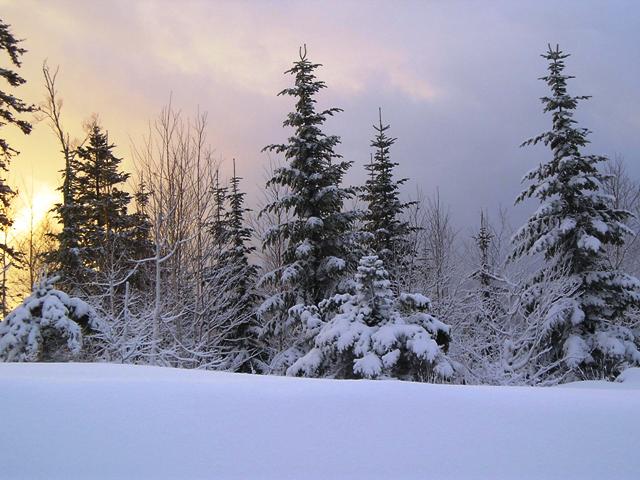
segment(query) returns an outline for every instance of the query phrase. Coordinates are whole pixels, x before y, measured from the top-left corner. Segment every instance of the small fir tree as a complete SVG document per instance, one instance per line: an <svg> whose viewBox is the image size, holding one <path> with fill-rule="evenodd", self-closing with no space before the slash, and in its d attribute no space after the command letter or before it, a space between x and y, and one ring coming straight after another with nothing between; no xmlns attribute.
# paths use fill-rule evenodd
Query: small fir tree
<svg viewBox="0 0 640 480"><path fill-rule="evenodd" d="M454 370L446 356L450 328L427 312L431 302L421 294L394 294L382 261L375 256L365 256L360 260L355 279L355 293L338 295L324 301L317 307L298 307L293 309L310 331L314 332L314 347L288 369L287 375L326 376L340 378L397 378L407 380L424 381L451 378ZM334 310L335 316L327 315ZM322 319L329 317L327 322Z"/></svg>
<svg viewBox="0 0 640 480"><path fill-rule="evenodd" d="M473 369L475 374L486 375L491 367L500 361L500 346L503 341L501 334L504 330L504 326L508 310L510 289L507 280L498 273L492 259L492 250L494 237L485 213L481 210L479 231L473 237L475 243L477 255L477 262L476 269L471 273L470 278L473 282L469 289L465 291L464 299L456 326L461 354L467 357L463 362Z"/></svg>
<svg viewBox="0 0 640 480"><path fill-rule="evenodd" d="M153 226L148 213L149 199L151 192L147 191L147 186L143 177L141 177L134 193L133 197L135 208L128 218L128 228L126 237L127 243L126 260L130 260L132 265L135 265L135 269L129 278L129 283L136 289L143 291L150 286L150 281L149 262L135 262L137 261L150 258L154 256L154 245L152 241L152 230Z"/></svg>
<svg viewBox="0 0 640 480"><path fill-rule="evenodd" d="M211 222L210 223L210 231L216 246L221 253L228 239L228 235L226 217L226 204L228 187L220 184L219 174L219 170L216 170L215 174L214 183L211 188L211 193L214 200L214 209Z"/></svg>
<svg viewBox="0 0 640 480"><path fill-rule="evenodd" d="M252 365L253 359L257 354L256 327L255 309L258 299L255 289L257 270L256 266L249 263L249 258L255 249L250 243L254 231L245 225L245 214L251 210L244 207L244 201L245 193L240 190L240 177L236 175L235 158L233 164L233 175L229 183L228 193L226 197L228 208L224 214L225 236L227 243L220 257L219 268L225 269L226 274L233 280L229 294L229 301L231 305L237 305L237 316L241 321L236 324L232 337L235 349L237 353L233 358L231 368L236 371L249 372L255 371Z"/></svg>
<svg viewBox="0 0 640 480"><path fill-rule="evenodd" d="M364 225L363 230L368 233L368 245L371 251L380 257L388 267L394 284L398 288L403 264L407 257L408 236L413 230L409 223L403 218L406 210L413 202L404 203L399 200L400 188L408 179L404 178L395 181L392 170L399 164L391 161L390 149L397 139L386 135L391 125L383 125L380 108L379 113L379 124L372 127L377 132L371 145L375 150L372 160L365 168L369 172L369 176L361 192L360 197L368 206L363 218Z"/></svg>
<svg viewBox="0 0 640 480"><path fill-rule="evenodd" d="M100 329L100 323L93 309L84 302L52 287L58 278L43 276L34 287L32 294L28 297L0 323L0 360L13 362L32 361L68 361L78 357L81 351L83 335Z"/></svg>
<svg viewBox="0 0 640 480"><path fill-rule="evenodd" d="M506 292L506 281L496 270L491 260L491 250L494 238L487 220L485 213L481 211L480 220L480 227L477 234L473 238L476 244L479 260L478 268L471 274L471 278L475 279L478 284L477 292L480 296L484 313L492 312L497 313L503 310L497 297Z"/></svg>
<svg viewBox="0 0 640 480"><path fill-rule="evenodd" d="M141 178L139 183L134 193L133 198L135 205L135 211L131 214L129 219L132 256L133 259L143 259L153 256L153 244L151 240L152 223L147 211L151 192L148 191L144 178Z"/></svg>

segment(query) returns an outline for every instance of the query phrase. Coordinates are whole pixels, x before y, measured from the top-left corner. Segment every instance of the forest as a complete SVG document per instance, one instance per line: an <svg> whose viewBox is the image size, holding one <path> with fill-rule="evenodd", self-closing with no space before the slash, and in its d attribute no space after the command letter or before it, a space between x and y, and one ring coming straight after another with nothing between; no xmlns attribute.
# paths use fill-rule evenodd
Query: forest
<svg viewBox="0 0 640 480"><path fill-rule="evenodd" d="M624 158L589 153L589 130L574 120L574 112L590 97L571 93L581 82L571 76L570 56L557 45L548 45L542 54L548 70L539 72L548 92L540 100L549 129L527 140L514 138L512 142L543 151L539 165L522 176L522 193L513 201L532 207L524 224L513 226L507 211L479 211L473 236L462 235L437 191L408 196L402 187L409 179L398 177L394 146L403 136L385 121L384 111L361 121L372 124L370 144L361 149L370 159L360 185L347 185L343 179L354 163L340 154L341 136L326 129L326 121L343 110L318 103L318 93L329 86L322 79L322 65L312 60L312 45L299 47L285 73L289 86L272 98L291 109L282 122L282 136L263 149L267 173L259 204L248 206L241 171L231 162L232 176L226 178L207 138L207 113L187 118L169 101L131 152L136 171L124 171L122 149L109 139L108 126L88 111L84 137L76 140L67 129L58 78L65 72L45 63L42 68L43 102L31 103L20 98L21 68L29 44L0 20L0 48L5 66L0 69L0 217L2 253L0 359L7 362L93 362L135 364L247 373L343 379L394 379L435 383L548 386L579 380L614 379L628 367L640 365L640 182L629 175ZM8 241L16 190L5 177L20 156L1 132L16 128L28 137L35 121L46 123L60 150L50 153L60 162L59 197L50 221L33 224L21 241Z"/></svg>

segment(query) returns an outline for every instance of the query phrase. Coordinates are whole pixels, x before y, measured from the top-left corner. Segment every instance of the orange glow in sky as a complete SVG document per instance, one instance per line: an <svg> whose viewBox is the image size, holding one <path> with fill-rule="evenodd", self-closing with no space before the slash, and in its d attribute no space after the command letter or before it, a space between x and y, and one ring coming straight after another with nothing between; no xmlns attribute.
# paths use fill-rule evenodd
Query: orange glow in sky
<svg viewBox="0 0 640 480"><path fill-rule="evenodd" d="M40 184L34 191L32 196L25 194L19 197L15 203L17 207L11 231L12 237L19 237L29 232L32 228L34 229L45 219L56 202L59 201L59 194L49 184Z"/></svg>
<svg viewBox="0 0 640 480"><path fill-rule="evenodd" d="M270 162L262 147L285 141L290 133L281 123L293 106L288 98L275 96L292 82L284 73L296 58L300 45L307 44L310 59L323 65L316 73L328 86L318 97L319 108L340 107L345 111L327 121L326 133L340 135L342 142L337 151L354 164L344 181L353 185L362 183L379 106L397 141L393 150L398 176L411 178L404 186L406 195L413 195L418 187L430 195L438 189L460 224L475 223L480 208L494 209L511 204L519 192L521 173L540 163L543 151L519 148L520 143L548 126L538 100L546 88L538 79L547 67L539 55L551 41L571 53L567 69L573 75L572 92L594 96L579 109L580 121L595 132L590 146L594 153L625 156L634 177L640 174L637 143L640 63L635 61L640 6L622 2L595 2L588 8L582 1L468 2L346 0L317 2L279 1L170 1L0 0L2 18L27 50L19 72L28 82L11 92L33 105L44 100L42 63L60 67L57 89L64 102L62 121L73 140L83 138L83 122L97 113L126 171L135 172L131 144L139 145L150 124L170 98L186 120L199 111L208 113L207 138L225 177L230 174L230 160L235 157L249 206L255 208L264 186L264 169ZM0 134L21 152L10 166L9 184L16 188L33 178L37 198L45 198L60 185L63 161L57 141L45 122L34 122L33 134L26 136L7 126Z"/></svg>

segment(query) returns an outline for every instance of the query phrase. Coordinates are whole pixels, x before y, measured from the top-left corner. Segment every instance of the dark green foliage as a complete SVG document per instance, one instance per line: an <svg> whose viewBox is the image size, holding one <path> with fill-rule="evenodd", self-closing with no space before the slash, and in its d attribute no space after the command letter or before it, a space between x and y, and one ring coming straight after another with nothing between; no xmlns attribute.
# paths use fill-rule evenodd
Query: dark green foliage
<svg viewBox="0 0 640 480"><path fill-rule="evenodd" d="M379 124L373 126L377 134L370 145L376 149L371 162L365 167L369 175L360 195L362 200L369 206L364 215L364 231L369 234L367 243L370 250L384 262L388 269L394 284L398 285L398 278L401 274L403 262L407 257L407 249L408 245L407 236L412 232L412 228L403 217L406 208L413 203L404 203L400 201L400 186L406 182L406 178L395 180L393 172L398 163L391 161L390 149L397 139L387 135L390 125L383 125L380 109L379 114Z"/></svg>
<svg viewBox="0 0 640 480"><path fill-rule="evenodd" d="M141 179L133 196L135 204L135 211L130 216L129 220L130 228L129 237L131 244L131 257L134 259L142 259L151 257L153 254L153 245L151 238L152 223L147 212L149 200L151 193L147 189L146 183Z"/></svg>
<svg viewBox="0 0 640 480"><path fill-rule="evenodd" d="M478 232L474 237L478 251L479 257L479 266L471 275L478 283L478 289L477 291L480 295L484 311L501 310L499 303L496 298L497 295L505 293L506 288L505 279L496 273L495 268L491 260L491 249L494 238L484 212L481 212L480 225Z"/></svg>
<svg viewBox="0 0 640 480"><path fill-rule="evenodd" d="M226 213L225 203L226 205L228 187L220 184L219 174L219 170L216 170L215 177L215 182L211 189L211 193L213 197L214 205L213 217L210 223L210 232L213 237L216 246L221 252L227 240L228 234L227 230Z"/></svg>
<svg viewBox="0 0 640 480"><path fill-rule="evenodd" d="M268 183L285 187L290 193L283 198L266 206L265 212L290 211L293 217L291 221L275 226L264 238L265 245L273 244L280 238L287 240L288 247L284 255L285 268L275 273L269 278L279 284L282 295L277 303L284 307L285 313L289 306L301 302L313 305L332 294L351 263L349 247L352 235L350 230L356 212L343 212L343 202L354 195L353 189L340 187L342 179L352 162L344 161L334 150L340 141L339 137L323 133L322 128L327 118L342 110L335 108L317 112L315 95L326 86L324 82L317 80L314 71L321 65L312 63L307 59L305 50L287 73L295 76L295 85L279 93L296 98L295 110L287 115L284 126L293 128L294 132L286 144L270 145L265 150L283 154L286 160L286 165L276 170Z"/></svg>
<svg viewBox="0 0 640 480"><path fill-rule="evenodd" d="M62 228L55 236L58 242L58 247L47 255L47 261L59 274L61 284L71 291L75 280L79 279L82 268L82 260L80 254L78 229L80 225L82 210L76 199L78 187L77 171L78 166L74 152L67 157L65 168L62 172L63 185L57 189L63 193L63 202L55 205L54 210Z"/></svg>
<svg viewBox="0 0 640 480"><path fill-rule="evenodd" d="M253 233L251 228L245 225L244 218L249 209L244 208L244 201L245 193L240 190L239 186L241 178L236 175L234 159L233 176L230 181L229 190L227 197L228 209L225 213L226 238L228 246L222 256L224 264L228 265L235 272L234 277L238 278L234 291L241 297L245 297L252 291L255 280L256 270L255 266L249 264L249 257L256 249L250 244ZM246 306L251 308L250 303Z"/></svg>
<svg viewBox="0 0 640 480"><path fill-rule="evenodd" d="M128 211L132 196L123 188L130 175L121 171L121 158L116 157L113 152L115 145L109 143L107 133L95 122L90 128L85 144L77 148L70 160L64 173L64 182L62 187L64 202L56 206L56 211L63 225L62 231L58 234L59 249L51 255L58 270L64 276L61 283L75 287L81 287L98 275L108 270L132 268L134 260L149 256L151 252L150 234L151 224L145 210L149 194L142 183L135 194L138 210L130 215Z"/></svg>
<svg viewBox="0 0 640 480"><path fill-rule="evenodd" d="M132 196L121 188L129 178L129 174L120 171L120 164L122 160L113 154L114 145L109 143L107 134L95 123L90 130L87 145L78 148L78 183L79 187L77 201L82 207L82 230L80 234L82 255L86 267L99 269L105 255L110 251L119 252L125 245L130 224L130 217L126 214Z"/></svg>
<svg viewBox="0 0 640 480"><path fill-rule="evenodd" d="M237 311L236 325L232 336L235 349L239 354L235 356L233 368L237 371L250 372L254 371L251 365L257 351L255 310L258 300L255 285L257 273L257 267L249 263L249 258L255 249L251 244L253 230L245 225L245 214L251 210L244 208L244 201L245 193L240 190L240 177L236 175L235 159L233 165L233 175L230 182L226 199L228 207L223 218L225 246L220 256L218 266L230 280L228 284L228 301Z"/></svg>
<svg viewBox="0 0 640 480"><path fill-rule="evenodd" d="M34 111L34 106L27 104L9 92L0 90L0 127L14 124L23 134L30 134L32 127L29 122L18 117L18 115ZM4 139L0 137L0 229L5 230L13 224L8 212L11 201L15 193L7 183L3 173L8 171L8 167L11 160L18 152ZM6 52L10 61L10 66L19 68L21 64L21 57L27 51L19 45L21 41L16 39L10 30L10 26L0 19L0 49ZM25 84L25 80L17 73L9 68L0 68L0 77L6 81L11 89ZM0 242L0 249L15 258L18 254L7 245Z"/></svg>

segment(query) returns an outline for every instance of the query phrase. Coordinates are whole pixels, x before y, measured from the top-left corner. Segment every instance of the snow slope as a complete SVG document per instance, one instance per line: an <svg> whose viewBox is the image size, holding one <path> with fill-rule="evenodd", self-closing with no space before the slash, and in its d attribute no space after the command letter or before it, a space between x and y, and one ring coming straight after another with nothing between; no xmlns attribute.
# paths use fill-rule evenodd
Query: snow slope
<svg viewBox="0 0 640 480"><path fill-rule="evenodd" d="M445 386L387 381L346 381L299 379L103 364L0 364L0 479L262 479L266 480L407 479L518 479L640 479L640 375L628 375L629 380L619 384L585 383L559 388Z"/></svg>

